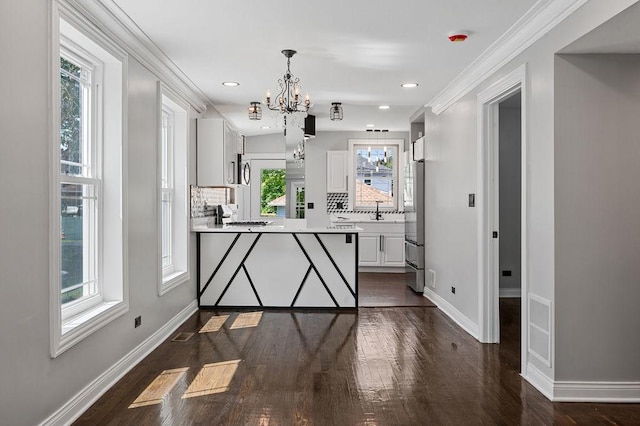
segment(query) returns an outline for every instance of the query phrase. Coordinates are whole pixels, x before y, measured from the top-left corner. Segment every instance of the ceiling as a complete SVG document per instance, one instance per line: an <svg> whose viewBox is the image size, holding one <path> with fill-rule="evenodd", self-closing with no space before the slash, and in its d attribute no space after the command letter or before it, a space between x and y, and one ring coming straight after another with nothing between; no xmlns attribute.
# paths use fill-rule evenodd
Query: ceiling
<svg viewBox="0 0 640 426"><path fill-rule="evenodd" d="M316 115L316 128L321 131L342 130L365 130L367 124L393 131L409 130L409 116L427 103L535 4L537 0L460 0L453 2L438 0L408 0L392 2L376 2L360 0L325 0L317 2L249 0L115 0L115 2L206 96L219 112L247 136L277 131L272 113L263 106L262 121L248 121L246 108L251 101L264 101L266 90L277 93L277 82L286 70L286 59L280 50L293 49L298 52L291 60L291 72L302 81L302 94L310 94L313 105L309 112ZM343 102L344 120L337 122L329 120L330 102ZM465 43L452 43L447 39L450 33L463 30L471 34ZM399 86L406 82L417 82L420 86L410 90ZM223 87L222 81L238 81L239 87ZM378 105L390 105L390 110L379 110ZM267 131L261 126L272 126Z"/></svg>

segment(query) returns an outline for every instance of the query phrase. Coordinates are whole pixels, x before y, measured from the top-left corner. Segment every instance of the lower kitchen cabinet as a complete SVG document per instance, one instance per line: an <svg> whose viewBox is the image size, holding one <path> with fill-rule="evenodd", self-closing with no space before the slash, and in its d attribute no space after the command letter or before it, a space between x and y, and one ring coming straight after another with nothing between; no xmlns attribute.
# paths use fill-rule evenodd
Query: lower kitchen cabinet
<svg viewBox="0 0 640 426"><path fill-rule="evenodd" d="M359 234L359 266L364 267L405 267L404 254L404 233L370 233L364 232Z"/></svg>
<svg viewBox="0 0 640 426"><path fill-rule="evenodd" d="M405 266L404 251L404 234L381 234L380 237L382 239L381 246L382 247L381 254L381 266L394 266L403 267Z"/></svg>
<svg viewBox="0 0 640 426"><path fill-rule="evenodd" d="M380 244L380 234L376 233L359 233L359 266L380 266L381 257Z"/></svg>

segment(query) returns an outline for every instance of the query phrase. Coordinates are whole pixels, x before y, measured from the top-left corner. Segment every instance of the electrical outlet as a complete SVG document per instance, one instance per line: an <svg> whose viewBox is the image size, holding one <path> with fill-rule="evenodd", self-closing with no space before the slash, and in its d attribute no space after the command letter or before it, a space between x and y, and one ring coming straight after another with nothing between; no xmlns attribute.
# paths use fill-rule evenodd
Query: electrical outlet
<svg viewBox="0 0 640 426"><path fill-rule="evenodd" d="M314 204L313 202L309 202L308 204L307 202L307 209L314 209Z"/></svg>
<svg viewBox="0 0 640 426"><path fill-rule="evenodd" d="M136 328L140 326L141 324L141 316L137 316L134 321L134 328Z"/></svg>
<svg viewBox="0 0 640 426"><path fill-rule="evenodd" d="M343 210L344 208L344 203L342 202L337 202L336 204L336 208L339 210Z"/></svg>
<svg viewBox="0 0 640 426"><path fill-rule="evenodd" d="M451 286L451 290L452 294L455 294L456 292L456 288L453 286Z"/></svg>

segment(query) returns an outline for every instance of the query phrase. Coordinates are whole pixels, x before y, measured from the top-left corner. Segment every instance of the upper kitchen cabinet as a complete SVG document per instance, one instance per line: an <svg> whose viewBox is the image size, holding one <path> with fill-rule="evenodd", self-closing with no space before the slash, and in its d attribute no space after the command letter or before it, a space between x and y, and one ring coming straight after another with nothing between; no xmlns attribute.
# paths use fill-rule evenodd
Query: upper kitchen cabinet
<svg viewBox="0 0 640 426"><path fill-rule="evenodd" d="M410 146L407 147L410 154L409 161L417 161L425 159L425 111L423 107L410 118Z"/></svg>
<svg viewBox="0 0 640 426"><path fill-rule="evenodd" d="M347 172L348 164L348 151L327 151L327 193L343 193L347 192L347 184L348 176Z"/></svg>
<svg viewBox="0 0 640 426"><path fill-rule="evenodd" d="M202 186L238 184L239 154L242 154L243 137L223 119L219 118L197 119L197 185Z"/></svg>

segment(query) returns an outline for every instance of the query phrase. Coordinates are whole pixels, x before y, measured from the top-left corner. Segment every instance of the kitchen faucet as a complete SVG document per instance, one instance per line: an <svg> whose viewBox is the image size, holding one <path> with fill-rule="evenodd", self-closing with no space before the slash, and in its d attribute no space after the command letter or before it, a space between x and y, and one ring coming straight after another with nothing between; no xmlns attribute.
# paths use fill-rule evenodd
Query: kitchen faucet
<svg viewBox="0 0 640 426"><path fill-rule="evenodd" d="M375 201L376 203L376 212L375 219L376 221L383 220L382 215L382 214L379 209L379 204L384 201Z"/></svg>

